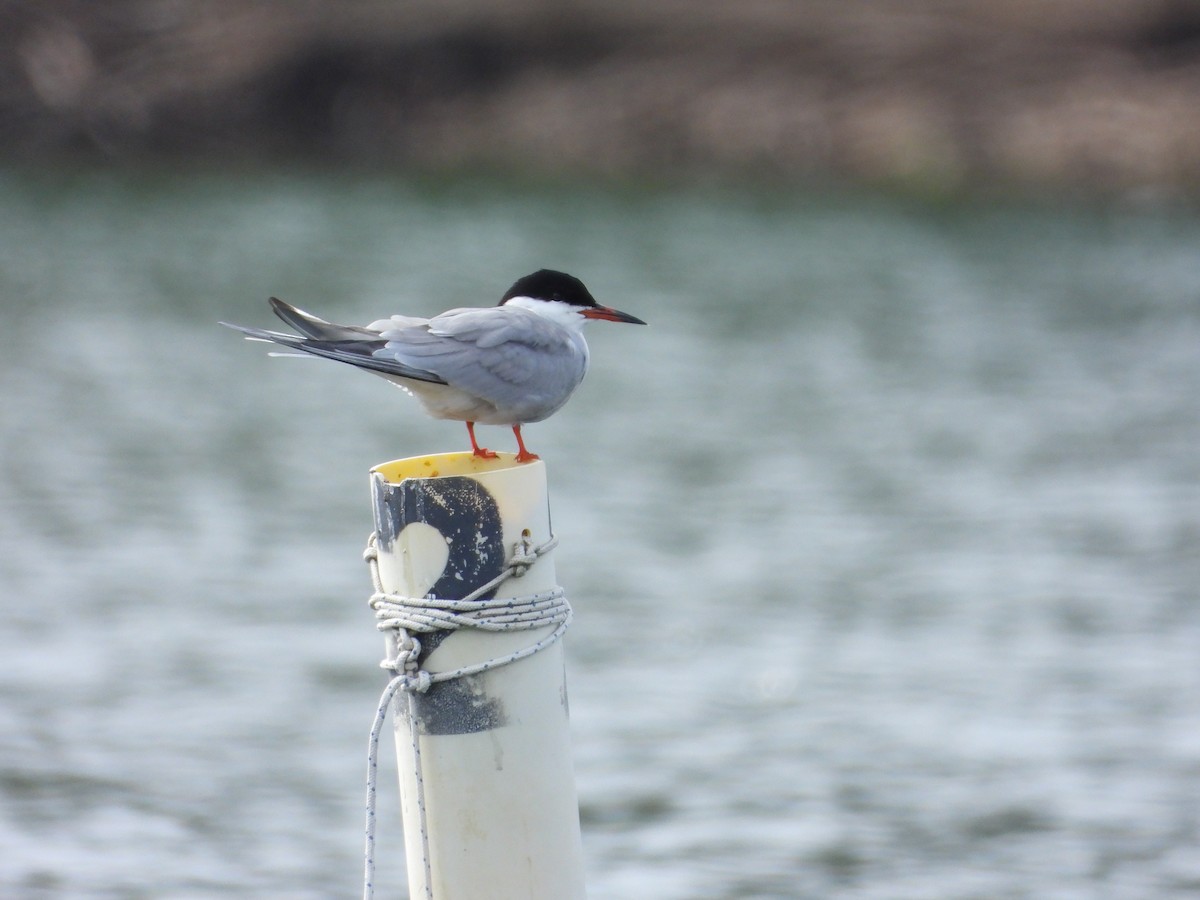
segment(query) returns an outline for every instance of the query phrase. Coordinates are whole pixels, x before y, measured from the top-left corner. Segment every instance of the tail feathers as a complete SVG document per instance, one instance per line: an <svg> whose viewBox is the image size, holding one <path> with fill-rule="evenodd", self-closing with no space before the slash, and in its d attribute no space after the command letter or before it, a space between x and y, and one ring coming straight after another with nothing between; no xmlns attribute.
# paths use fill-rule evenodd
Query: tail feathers
<svg viewBox="0 0 1200 900"><path fill-rule="evenodd" d="M221 321L218 324L243 333L247 340L272 342L286 346L299 347L305 339L299 336L239 325L227 322Z"/></svg>

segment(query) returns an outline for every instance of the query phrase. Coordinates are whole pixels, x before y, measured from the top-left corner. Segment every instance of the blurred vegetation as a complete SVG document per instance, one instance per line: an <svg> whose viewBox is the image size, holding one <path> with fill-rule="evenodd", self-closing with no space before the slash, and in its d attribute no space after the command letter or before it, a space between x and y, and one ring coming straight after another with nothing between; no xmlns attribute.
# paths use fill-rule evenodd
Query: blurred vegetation
<svg viewBox="0 0 1200 900"><path fill-rule="evenodd" d="M1200 3L1195 0L664 0L581 0L567 4L537 0L345 0L336 4L315 0L27 0L0 4L0 154L16 160L302 160L430 169L657 175L716 171L812 179L833 178L948 187L1024 186L1105 190L1193 190L1200 185Z"/></svg>

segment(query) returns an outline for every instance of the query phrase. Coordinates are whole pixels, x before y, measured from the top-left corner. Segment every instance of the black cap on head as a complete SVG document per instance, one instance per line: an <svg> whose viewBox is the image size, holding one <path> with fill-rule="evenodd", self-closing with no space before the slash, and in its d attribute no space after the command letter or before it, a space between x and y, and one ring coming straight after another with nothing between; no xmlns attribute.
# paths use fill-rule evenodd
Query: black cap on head
<svg viewBox="0 0 1200 900"><path fill-rule="evenodd" d="M508 290L500 301L500 305L516 297L523 296L541 300L558 301L580 308L599 306L582 281L568 274L556 270L543 269L518 279Z"/></svg>

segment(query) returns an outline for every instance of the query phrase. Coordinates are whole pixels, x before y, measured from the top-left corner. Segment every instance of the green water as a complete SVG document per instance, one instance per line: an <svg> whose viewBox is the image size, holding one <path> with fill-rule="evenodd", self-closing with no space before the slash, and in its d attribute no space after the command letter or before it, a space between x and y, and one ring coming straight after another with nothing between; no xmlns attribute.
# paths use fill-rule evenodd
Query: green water
<svg viewBox="0 0 1200 900"><path fill-rule="evenodd" d="M1200 653L1200 215L1178 208L1058 209L1030 204L926 206L885 198L708 188L659 190L275 173L24 173L0 175L0 595L0 844L0 891L7 896L350 896L358 889L362 747L382 675L360 552L371 522L365 471L385 459L466 447L464 428L423 418L412 400L380 380L327 363L271 359L215 321L270 326L269 295L343 322L493 303L516 277L546 265L580 275L600 301L647 319L650 328L591 327L592 371L568 407L526 434L549 467L560 576L577 611L566 649L590 895L594 898L1186 897L1200 890ZM397 803L384 792L379 880L401 891ZM485 441L507 449L506 431L481 428Z"/></svg>

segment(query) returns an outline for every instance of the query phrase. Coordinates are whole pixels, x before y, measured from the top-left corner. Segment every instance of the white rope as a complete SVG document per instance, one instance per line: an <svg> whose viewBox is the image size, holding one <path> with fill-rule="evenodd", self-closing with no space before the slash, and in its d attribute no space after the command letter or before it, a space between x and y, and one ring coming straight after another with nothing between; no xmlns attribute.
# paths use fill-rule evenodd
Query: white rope
<svg viewBox="0 0 1200 900"><path fill-rule="evenodd" d="M416 779L416 800L420 825L426 899L434 900L415 694L427 692L432 684L477 674L527 658L558 640L569 626L573 613L561 587L520 597L478 600L511 578L521 578L538 559L558 545L556 536L535 547L527 530L500 574L462 598L454 600L432 597L414 598L385 592L379 571L377 537L373 532L364 553L375 590L368 602L376 614L378 630L388 632L388 657L379 664L395 674L383 690L370 733L366 798L366 836L364 886L364 900L373 898L377 765L379 737L393 698L399 690L408 694L410 731ZM539 629L555 625L553 633L507 655L456 669L432 673L419 668L421 642L412 634L473 628L493 632Z"/></svg>

